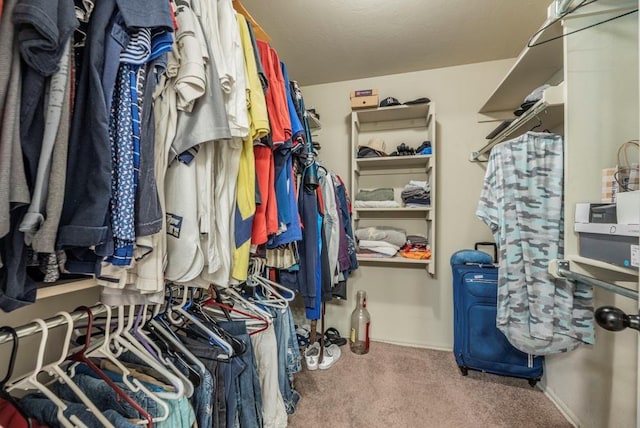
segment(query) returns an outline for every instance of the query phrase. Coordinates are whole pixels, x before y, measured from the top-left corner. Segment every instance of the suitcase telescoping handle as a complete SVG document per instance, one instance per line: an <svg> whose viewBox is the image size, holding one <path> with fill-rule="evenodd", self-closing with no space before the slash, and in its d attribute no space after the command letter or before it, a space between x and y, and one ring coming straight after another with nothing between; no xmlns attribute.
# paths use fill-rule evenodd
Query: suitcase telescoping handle
<svg viewBox="0 0 640 428"><path fill-rule="evenodd" d="M489 246L493 247L493 259L494 263L498 263L497 251L497 247L496 243L492 242L484 241L482 242L476 242L474 245L474 249L477 250L481 246Z"/></svg>

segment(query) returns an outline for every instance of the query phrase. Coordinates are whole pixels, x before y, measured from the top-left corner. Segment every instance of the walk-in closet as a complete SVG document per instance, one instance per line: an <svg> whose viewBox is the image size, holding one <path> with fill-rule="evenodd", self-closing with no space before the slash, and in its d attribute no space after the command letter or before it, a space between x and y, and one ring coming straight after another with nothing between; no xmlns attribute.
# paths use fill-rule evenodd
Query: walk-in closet
<svg viewBox="0 0 640 428"><path fill-rule="evenodd" d="M639 2L626 0L419 1L153 0L0 0L0 292L0 428L39 427L291 428L316 427L523 427L640 428L640 149Z"/></svg>

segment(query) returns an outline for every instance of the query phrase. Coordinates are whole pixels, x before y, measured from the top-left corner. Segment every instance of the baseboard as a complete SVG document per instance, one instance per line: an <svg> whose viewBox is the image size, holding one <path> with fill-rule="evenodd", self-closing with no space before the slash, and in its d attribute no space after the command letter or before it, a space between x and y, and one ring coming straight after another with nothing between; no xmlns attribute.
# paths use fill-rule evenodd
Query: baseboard
<svg viewBox="0 0 640 428"><path fill-rule="evenodd" d="M543 392L562 414L565 418L570 423L577 428L581 427L580 421L577 417L565 404L555 393L554 391L546 387L542 388L539 383L538 385Z"/></svg>
<svg viewBox="0 0 640 428"><path fill-rule="evenodd" d="M394 341L375 337L371 337L371 340L375 342L380 342L394 345L411 347L416 348L428 349L442 351L447 351L452 352L453 350L451 346L445 345L439 345L420 343L414 342Z"/></svg>

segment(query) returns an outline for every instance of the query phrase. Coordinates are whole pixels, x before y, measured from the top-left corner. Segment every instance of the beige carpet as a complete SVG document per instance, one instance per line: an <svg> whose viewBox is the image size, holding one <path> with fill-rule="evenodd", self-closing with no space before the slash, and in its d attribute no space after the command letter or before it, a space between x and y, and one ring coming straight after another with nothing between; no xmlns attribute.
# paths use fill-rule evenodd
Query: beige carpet
<svg viewBox="0 0 640 428"><path fill-rule="evenodd" d="M512 428L537 427L547 428L572 426L539 389L530 387L527 380L503 377L472 371L465 377L461 376L451 352L447 352L404 347L375 342L367 355L354 355L347 346L341 347L343 357L329 370L307 371L305 366L295 379L295 386L302 396L296 414L289 416L289 426L295 428L330 427L470 427Z"/></svg>

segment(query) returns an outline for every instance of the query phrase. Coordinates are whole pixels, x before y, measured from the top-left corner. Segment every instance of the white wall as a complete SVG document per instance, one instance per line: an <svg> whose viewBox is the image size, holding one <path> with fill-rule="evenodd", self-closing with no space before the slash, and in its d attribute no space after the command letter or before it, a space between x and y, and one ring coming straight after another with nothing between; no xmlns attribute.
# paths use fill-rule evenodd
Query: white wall
<svg viewBox="0 0 640 428"><path fill-rule="evenodd" d="M335 326L344 335L348 334L350 314L353 309L355 290L366 289L368 296L368 307L372 318L371 337L375 340L425 347L453 349L452 275L449 265L449 256L457 250L472 247L475 241L492 240L488 228L474 216L484 176L484 165L468 162L470 152L479 148L483 143L484 138L497 124L477 123L477 111L512 64L513 59L483 63L303 87L306 108L316 108L323 126L315 139L321 143L320 159L348 182L350 177L350 105L349 94L352 90L378 88L381 99L388 96L396 97L402 102L425 96L435 102L437 113L437 181L438 185L436 207L437 224L436 241L436 274L433 278L423 268L409 267L378 267L362 265L348 281L349 299L345 302L334 302L326 306L326 325ZM389 152L395 147L387 147Z"/></svg>

